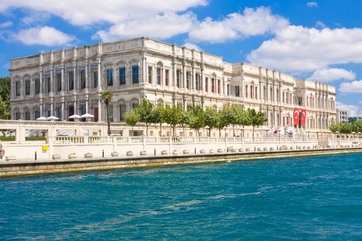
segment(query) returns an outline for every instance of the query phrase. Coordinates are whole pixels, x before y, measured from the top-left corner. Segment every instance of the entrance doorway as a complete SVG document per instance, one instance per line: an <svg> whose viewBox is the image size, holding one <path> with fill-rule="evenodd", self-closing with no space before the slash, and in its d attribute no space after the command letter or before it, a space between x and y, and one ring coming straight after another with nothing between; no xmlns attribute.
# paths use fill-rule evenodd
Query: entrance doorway
<svg viewBox="0 0 362 241"><path fill-rule="evenodd" d="M71 106L69 107L68 108L69 113L68 117L74 115L74 108L75 107ZM74 121L74 119L69 119L69 121Z"/></svg>
<svg viewBox="0 0 362 241"><path fill-rule="evenodd" d="M94 122L98 122L98 107L94 107Z"/></svg>

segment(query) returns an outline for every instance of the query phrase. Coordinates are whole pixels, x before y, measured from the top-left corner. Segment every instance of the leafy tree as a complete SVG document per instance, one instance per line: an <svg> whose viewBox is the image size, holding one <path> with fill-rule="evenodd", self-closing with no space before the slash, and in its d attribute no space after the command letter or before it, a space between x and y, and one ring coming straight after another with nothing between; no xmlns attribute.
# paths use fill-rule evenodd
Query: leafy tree
<svg viewBox="0 0 362 241"><path fill-rule="evenodd" d="M171 107L168 105L166 105L164 113L164 117L163 117L165 122L170 125L170 126L173 130L173 136L175 136L175 127L181 123L182 119L182 109L174 105Z"/></svg>
<svg viewBox="0 0 362 241"><path fill-rule="evenodd" d="M356 121L351 124L352 126L352 131L356 132L354 133L362 132L362 120L358 120Z"/></svg>
<svg viewBox="0 0 362 241"><path fill-rule="evenodd" d="M341 123L340 121L341 125L340 132L345 134L349 134L352 133L352 126L348 123Z"/></svg>
<svg viewBox="0 0 362 241"><path fill-rule="evenodd" d="M248 113L248 117L250 121L249 123L253 128L253 140L254 138L255 127L260 127L258 126L264 125L264 124L267 120L267 118L265 118L264 113L260 112L261 111L256 112L255 109L251 109L249 107L247 111Z"/></svg>
<svg viewBox="0 0 362 241"><path fill-rule="evenodd" d="M110 128L110 120L109 109L109 105L113 100L113 93L112 93L108 91L103 91L100 96L103 101L106 105L107 116L108 130L108 135L112 134L111 133Z"/></svg>
<svg viewBox="0 0 362 241"><path fill-rule="evenodd" d="M329 126L329 130L333 133L335 134L337 131L340 132L339 125L338 125L334 122Z"/></svg>
<svg viewBox="0 0 362 241"><path fill-rule="evenodd" d="M219 113L217 112L213 109L207 106L204 115L205 113L205 125L209 126L209 137L211 136L211 132L212 128L217 128L217 126L219 119Z"/></svg>
<svg viewBox="0 0 362 241"><path fill-rule="evenodd" d="M155 123L153 119L154 117L152 114L153 105L149 100L144 97L143 97L141 102L140 103L138 108L137 111L140 117L139 121L142 122L144 122L146 125L146 136L148 136L148 130L149 124L154 123Z"/></svg>
<svg viewBox="0 0 362 241"><path fill-rule="evenodd" d="M221 130L225 127L229 125L229 124L225 118L223 118L223 114L221 110L218 114L216 129L217 127L219 130L219 136L221 136Z"/></svg>
<svg viewBox="0 0 362 241"><path fill-rule="evenodd" d="M188 111L189 115L189 119L188 117L189 122L188 123L189 127L196 130L197 136L199 136L199 130L204 127L205 127L205 114L204 110L201 107L197 106L193 106L191 110Z"/></svg>
<svg viewBox="0 0 362 241"><path fill-rule="evenodd" d="M162 103L158 103L157 107L151 112L151 117L152 123L159 124L160 124L160 136L162 136L162 123L164 123L164 117L163 119L165 109Z"/></svg>
<svg viewBox="0 0 362 241"><path fill-rule="evenodd" d="M7 77L1 77L0 80L0 119L10 119L11 117L10 99L11 93L11 79L8 75Z"/></svg>
<svg viewBox="0 0 362 241"><path fill-rule="evenodd" d="M125 115L124 119L126 124L131 126L132 127L132 131L133 133L133 128L139 120L140 118L138 111L136 109L132 109L131 111L125 113Z"/></svg>

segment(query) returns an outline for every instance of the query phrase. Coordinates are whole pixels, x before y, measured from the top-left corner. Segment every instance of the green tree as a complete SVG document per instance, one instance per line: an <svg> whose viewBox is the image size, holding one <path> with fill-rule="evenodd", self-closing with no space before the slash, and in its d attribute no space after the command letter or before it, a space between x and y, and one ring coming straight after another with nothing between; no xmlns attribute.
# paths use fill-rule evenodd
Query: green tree
<svg viewBox="0 0 362 241"><path fill-rule="evenodd" d="M223 128L229 125L229 124L225 118L223 116L223 112L221 111L219 111L218 116L216 128L218 128L219 132L219 136L221 136L221 132Z"/></svg>
<svg viewBox="0 0 362 241"><path fill-rule="evenodd" d="M148 130L149 124L154 123L154 119L153 121L154 116L152 115L153 105L149 100L144 97L143 97L141 102L139 104L137 111L140 117L139 121L142 122L144 122L146 125L146 136L148 136Z"/></svg>
<svg viewBox="0 0 362 241"><path fill-rule="evenodd" d="M339 125L338 126L335 122L331 122L333 123L329 126L329 130L333 133L335 134L337 131L340 132Z"/></svg>
<svg viewBox="0 0 362 241"><path fill-rule="evenodd" d="M356 132L354 133L362 132L362 120L358 120L352 123L352 131Z"/></svg>
<svg viewBox="0 0 362 241"><path fill-rule="evenodd" d="M264 125L264 123L268 120L265 117L264 113L263 113L260 111L256 112L255 109L250 109L249 107L247 111L248 113L248 117L250 121L249 122L250 124L253 128L253 141L254 139L255 127L258 127Z"/></svg>
<svg viewBox="0 0 362 241"><path fill-rule="evenodd" d="M211 132L212 128L217 128L217 126L219 119L219 113L217 112L213 109L209 107L206 107L205 114L204 112L205 118L205 125L210 127L209 130L209 137L211 137Z"/></svg>
<svg viewBox="0 0 362 241"><path fill-rule="evenodd" d="M140 118L138 111L136 109L132 109L131 111L125 113L125 115L124 119L126 124L132 127L132 131L133 133L133 128L139 120Z"/></svg>
<svg viewBox="0 0 362 241"><path fill-rule="evenodd" d="M151 119L152 123L156 124L160 124L160 136L162 136L162 123L164 123L164 117L163 119L165 109L162 103L158 103L157 107L151 112Z"/></svg>
<svg viewBox="0 0 362 241"><path fill-rule="evenodd" d="M349 134L352 133L352 125L348 123L341 123L341 125L340 132L345 134Z"/></svg>
<svg viewBox="0 0 362 241"><path fill-rule="evenodd" d="M204 127L205 127L205 113L203 109L201 107L197 106L193 106L191 110L188 111L189 115L188 122L189 127L196 130L196 133L198 137L199 135L199 130Z"/></svg>
<svg viewBox="0 0 362 241"><path fill-rule="evenodd" d="M110 104L113 100L113 93L112 93L108 91L103 91L100 96L104 103L105 103L106 107L107 116L108 130L108 135L112 134L111 133L110 128L110 123L109 106Z"/></svg>
<svg viewBox="0 0 362 241"><path fill-rule="evenodd" d="M10 119L11 117L10 99L11 93L11 79L8 75L7 77L1 77L0 80L0 119Z"/></svg>
<svg viewBox="0 0 362 241"><path fill-rule="evenodd" d="M182 119L182 109L179 108L174 105L171 107L168 105L166 105L164 113L164 120L166 123L170 125L170 126L173 130L173 136L175 136L175 127L181 123Z"/></svg>

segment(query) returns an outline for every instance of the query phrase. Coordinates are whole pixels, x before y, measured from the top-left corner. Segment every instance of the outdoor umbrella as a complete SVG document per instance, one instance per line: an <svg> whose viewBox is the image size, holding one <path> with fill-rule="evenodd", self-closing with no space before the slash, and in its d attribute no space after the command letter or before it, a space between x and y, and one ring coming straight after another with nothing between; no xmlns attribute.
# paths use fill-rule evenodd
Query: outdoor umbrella
<svg viewBox="0 0 362 241"><path fill-rule="evenodd" d="M49 120L59 120L59 118L55 116L50 116L46 119Z"/></svg>
<svg viewBox="0 0 362 241"><path fill-rule="evenodd" d="M75 114L71 116L69 116L69 119L77 119L81 118L79 115Z"/></svg>
<svg viewBox="0 0 362 241"><path fill-rule="evenodd" d="M38 121L44 121L48 120L46 117L42 116L38 118L35 119Z"/></svg>
<svg viewBox="0 0 362 241"><path fill-rule="evenodd" d="M94 117L94 115L86 113L87 114L83 114L82 116L79 117L84 118L90 118Z"/></svg>

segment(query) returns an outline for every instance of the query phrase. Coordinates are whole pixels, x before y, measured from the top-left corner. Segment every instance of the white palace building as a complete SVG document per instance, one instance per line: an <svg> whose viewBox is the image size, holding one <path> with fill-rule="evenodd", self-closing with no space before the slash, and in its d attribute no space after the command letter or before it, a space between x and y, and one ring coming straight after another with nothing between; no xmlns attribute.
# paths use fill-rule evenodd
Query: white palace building
<svg viewBox="0 0 362 241"><path fill-rule="evenodd" d="M63 120L74 114L82 114L89 113L94 115L94 121L102 122L106 120L105 104L100 101L100 92L108 90L114 94L113 103L111 107L111 121L122 123L126 112L136 107L143 96L153 103L173 104L187 108L193 105L206 106L219 110L226 104L237 104L264 112L268 118L267 127L293 127L293 115L295 108L306 109L305 126L301 126L297 131L308 131L308 135L327 133L329 124L336 121L335 99L336 95L335 87L322 83L304 79L296 80L290 75L266 68L243 63L225 63L222 57L216 56L199 51L143 37L127 40L66 49L11 59L11 119L34 120L40 116L56 116ZM155 135L151 127L149 135ZM249 136L247 129L244 136ZM213 135L218 135L216 129ZM191 131L187 135L193 135Z"/></svg>

